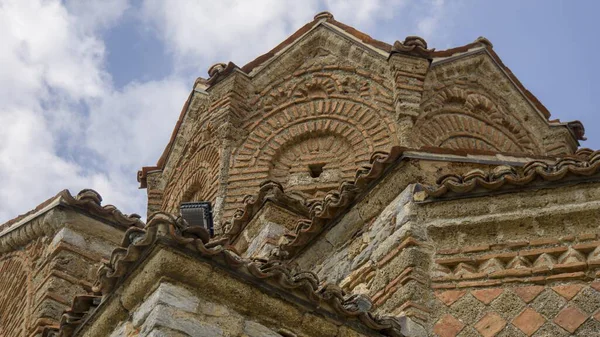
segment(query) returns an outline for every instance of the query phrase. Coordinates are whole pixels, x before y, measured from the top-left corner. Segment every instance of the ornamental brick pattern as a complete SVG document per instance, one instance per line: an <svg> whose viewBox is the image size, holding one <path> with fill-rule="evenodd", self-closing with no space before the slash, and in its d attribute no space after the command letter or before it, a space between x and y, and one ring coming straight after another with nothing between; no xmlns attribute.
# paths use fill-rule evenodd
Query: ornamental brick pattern
<svg viewBox="0 0 600 337"><path fill-rule="evenodd" d="M557 336L589 336L586 331L590 327L600 324L600 292L592 287L593 282L581 283L540 286L509 286L502 288L495 288L436 291L436 298L439 303L440 312L438 318L433 326L437 336L443 336L443 332L450 336L457 336L456 328L447 332L443 331L442 327L449 326L459 327L465 331L472 328L481 336L509 336L513 337L524 336L545 336L552 331ZM569 291L569 301L558 292L564 293L566 289L579 289L576 295L570 296L574 291ZM489 302L489 296L482 295L503 293Z"/></svg>
<svg viewBox="0 0 600 337"><path fill-rule="evenodd" d="M161 209L177 214L180 202L203 200L215 202L218 186L218 181L220 165L220 156L218 151L213 145L203 145L187 160L180 164L182 169L175 172L165 190Z"/></svg>
<svg viewBox="0 0 600 337"><path fill-rule="evenodd" d="M438 252L433 280L437 284L446 288L496 285L513 282L517 279L525 283L537 283L545 281L553 281L585 279L589 273L593 275L600 266L600 244L595 235L581 236L572 242L561 242L557 239L544 239L519 242L501 243L494 245L478 246L476 250L472 247L468 247L455 251L442 250ZM568 300L577 294L580 289L576 286L557 286L556 292Z"/></svg>
<svg viewBox="0 0 600 337"><path fill-rule="evenodd" d="M548 122L546 110L504 68L485 38L451 52L434 52L422 38L410 37L393 45L365 43L364 34L331 26L329 22L315 23L309 31L301 30L276 48L244 67L239 68L232 63L215 65L209 69L209 79L197 79L193 92L184 107L170 142L156 166L143 168L139 177L142 187L148 187L149 213L158 210L175 212L179 203L188 199L212 201L215 206L217 233L222 232L248 195L256 194L262 181L271 180L281 183L285 190L311 200L321 198L345 181L351 181L356 171L369 162L372 153L388 150L395 145L411 148L436 148L534 155L561 155L573 153L577 145L572 133L563 125ZM210 155L195 152L214 145ZM469 50L471 55L460 54Z"/></svg>
<svg viewBox="0 0 600 337"><path fill-rule="evenodd" d="M26 259L22 254L17 253L2 257L0 260L0 336L27 336L27 316L30 310L31 292L29 288L31 273L28 271Z"/></svg>

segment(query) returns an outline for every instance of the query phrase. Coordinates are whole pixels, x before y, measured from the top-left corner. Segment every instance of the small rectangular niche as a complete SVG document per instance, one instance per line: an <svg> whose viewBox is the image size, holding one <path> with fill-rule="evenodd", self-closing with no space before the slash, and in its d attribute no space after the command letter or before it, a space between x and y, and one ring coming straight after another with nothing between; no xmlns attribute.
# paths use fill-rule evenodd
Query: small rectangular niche
<svg viewBox="0 0 600 337"><path fill-rule="evenodd" d="M323 173L323 169L325 165L325 163L318 163L314 164L310 164L308 165L309 173L312 178L317 178Z"/></svg>

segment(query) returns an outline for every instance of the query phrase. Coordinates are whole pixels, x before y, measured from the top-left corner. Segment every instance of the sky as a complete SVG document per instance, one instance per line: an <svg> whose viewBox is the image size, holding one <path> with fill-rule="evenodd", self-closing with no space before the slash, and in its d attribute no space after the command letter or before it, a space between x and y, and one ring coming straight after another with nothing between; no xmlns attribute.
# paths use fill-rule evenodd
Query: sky
<svg viewBox="0 0 600 337"><path fill-rule="evenodd" d="M586 128L588 139L581 146L600 150L599 117L592 101L600 94L600 64L594 59L600 52L600 19L600 1L516 0L493 1L473 0L245 0L139 0L109 0L95 1L73 0L0 0L0 223L26 212L66 187L74 194L84 188L93 188L103 196L105 204L113 204L126 213L146 214L145 190L138 189L135 172L142 167L155 164L167 143L181 108L197 76L207 77L207 69L214 63L232 61L240 66L271 49L322 10L331 11L337 19L390 44L412 34L424 37L431 47L441 50L470 43L481 35L487 37L504 62L530 91L551 111L553 117L564 121L581 120Z"/></svg>

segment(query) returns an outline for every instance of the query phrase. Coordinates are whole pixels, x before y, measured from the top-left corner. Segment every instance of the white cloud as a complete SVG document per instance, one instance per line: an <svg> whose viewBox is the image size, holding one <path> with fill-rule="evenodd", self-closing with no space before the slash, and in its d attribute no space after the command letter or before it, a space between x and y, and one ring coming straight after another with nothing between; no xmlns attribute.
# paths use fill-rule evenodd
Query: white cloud
<svg viewBox="0 0 600 337"><path fill-rule="evenodd" d="M159 0L149 0L144 2L141 11L143 19L150 25L165 42L167 46L176 57L179 65L184 68L203 65L206 69L200 69L201 75L206 76L207 63L212 62L232 60L240 65L269 50L286 38L290 32L311 20L317 9L317 1L298 1L262 0L256 1L198 1L188 0L173 2L167 2Z"/></svg>
<svg viewBox="0 0 600 337"><path fill-rule="evenodd" d="M287 0L269 0L247 1L226 0L222 1L198 0L183 0L167 2L159 0L145 0L140 13L142 19L165 43L170 52L174 54L180 70L199 69L199 75L206 76L206 71L212 63L232 61L240 66L271 49L304 24L311 21L314 15L321 10L327 10L333 13L337 20L362 29L372 28L382 21L389 22L397 18L398 24L404 27L412 25L418 33L429 37L438 29L440 21L444 20L445 0L412 1L408 0L310 0L303 1ZM388 32L381 32L383 36L388 36Z"/></svg>
<svg viewBox="0 0 600 337"><path fill-rule="evenodd" d="M191 87L190 78L206 75L206 70L212 62L232 60L240 65L271 49L304 24L312 20L313 15L323 9L332 11L338 20L360 28L371 27L380 19L388 21L411 5L405 0L342 1L334 0L283 1L277 0L242 1L171 1L147 0L137 8L131 8L127 0L88 1L68 0L0 0L0 43L4 51L0 54L0 126L0 223L28 210L63 188L69 188L73 193L85 187L97 189L108 202L127 212L145 213L145 192L137 189L136 172L141 166L155 163L167 142L180 110ZM121 89L115 89L106 67L106 52L102 34L125 18L136 17L123 15L128 9L133 13L139 12L140 23L145 23L147 31L157 35L174 56L174 73L166 79L147 82L133 82ZM443 9L443 1L436 0L439 9L418 18L424 22L418 28L425 32L434 31Z"/></svg>
<svg viewBox="0 0 600 337"><path fill-rule="evenodd" d="M409 3L405 0L373 0L369 1L359 0L325 0L325 4L328 10L333 13L337 20L353 25L359 26L363 28L366 26L372 26L376 24L378 19L388 20L392 18L402 10Z"/></svg>
<svg viewBox="0 0 600 337"><path fill-rule="evenodd" d="M135 185L135 173L131 174L129 185L121 185L123 179L121 173L113 171L108 164L113 157L93 157L93 148L85 145L87 136L84 125L100 134L97 128L104 127L95 122L90 125L88 117L100 110L106 100L129 95L129 91L119 94L112 89L110 76L104 69L105 46L97 32L115 23L127 7L127 2L112 1L101 4L88 2L84 5L75 2L75 13L58 1L0 1L0 45L4 46L0 58L0 155L0 223L32 208L43 200L65 188L69 188L75 193L83 187L97 188L111 202L120 201L124 207L143 206L143 192L130 199L132 193L122 186ZM97 167L82 159L93 158L104 167Z"/></svg>

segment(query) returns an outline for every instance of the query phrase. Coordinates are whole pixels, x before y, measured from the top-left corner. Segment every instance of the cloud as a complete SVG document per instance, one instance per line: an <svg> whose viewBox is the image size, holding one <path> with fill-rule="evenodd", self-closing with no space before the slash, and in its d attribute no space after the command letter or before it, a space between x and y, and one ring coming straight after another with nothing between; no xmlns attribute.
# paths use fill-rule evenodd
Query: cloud
<svg viewBox="0 0 600 337"><path fill-rule="evenodd" d="M233 0L216 1L204 0L182 0L174 2L167 2L159 0L145 0L140 13L142 21L149 27L163 40L168 49L175 57L180 70L200 69L200 75L206 76L206 70L212 63L232 61L241 66L258 56L270 50L306 23L311 21L316 13L323 10L331 11L337 20L364 29L375 26L381 21L389 21L405 11L418 10L420 16L408 17L409 21L420 26L419 30L429 34L437 27L444 5L442 0L419 2L404 0L308 0L304 1L282 0L237 1Z"/></svg>
<svg viewBox="0 0 600 337"><path fill-rule="evenodd" d="M142 212L144 208L143 192L136 190L135 168L160 153L161 144L167 142L169 131L161 138L159 133L149 133L150 128L161 130L171 128L160 123L173 124L185 94L181 84L174 80L129 85L121 91L114 91L110 75L105 70L105 45L101 38L101 32L117 22L129 5L126 1L84 2L71 1L64 4L59 1L1 1L0 6L0 44L4 47L0 57L0 162L0 223L32 208L40 202L65 188L69 188L74 192L86 187L98 189L106 200L130 211ZM114 147L116 153L111 153L108 147Z"/></svg>
<svg viewBox="0 0 600 337"><path fill-rule="evenodd" d="M208 63L226 60L232 60L237 63L242 64L267 51L286 38L289 33L312 19L317 10L317 2L312 0L302 1L261 0L255 1L198 1L186 0L174 2L168 2L157 0L148 0L143 3L141 12L143 21L155 30L156 34L164 41L167 47L175 56L180 68L196 68L201 65L206 67L200 71L205 76Z"/></svg>
<svg viewBox="0 0 600 337"><path fill-rule="evenodd" d="M347 1L333 0L282 1L278 0L236 1L170 1L148 0L141 3L122 0L109 0L96 2L72 0L0 0L0 45L4 46L0 58L0 182L0 223L32 208L61 189L68 188L74 193L83 188L94 188L102 194L106 203L113 203L126 212L145 213L145 191L138 190L135 175L139 167L155 163L167 142L178 115L195 77L206 76L206 69L214 62L232 60L241 65L274 47L321 10L331 10L338 20L359 27L372 27L381 20L392 20L394 14L413 8L414 2L398 0ZM116 89L107 70L105 32L124 20L138 20L146 34L156 34L173 57L173 73L166 77L144 82L134 80L120 89ZM419 29L428 32L434 31L444 4L438 0L440 10L418 18L424 22Z"/></svg>
<svg viewBox="0 0 600 337"><path fill-rule="evenodd" d="M363 28L375 25L378 19L388 20L393 18L396 14L410 3L405 0L373 0L369 1L359 0L325 0L325 5L328 10L334 14L336 19L349 24L359 26Z"/></svg>

